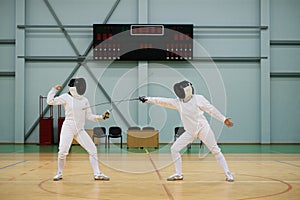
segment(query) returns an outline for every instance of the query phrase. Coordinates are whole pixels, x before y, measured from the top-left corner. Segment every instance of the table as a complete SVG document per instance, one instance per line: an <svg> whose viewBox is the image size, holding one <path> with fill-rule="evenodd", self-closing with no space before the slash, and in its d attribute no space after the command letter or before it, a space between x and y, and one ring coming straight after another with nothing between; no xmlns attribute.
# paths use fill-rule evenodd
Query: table
<svg viewBox="0 0 300 200"><path fill-rule="evenodd" d="M159 133L158 130L127 130L127 148L138 147L139 147L158 148L158 137Z"/></svg>

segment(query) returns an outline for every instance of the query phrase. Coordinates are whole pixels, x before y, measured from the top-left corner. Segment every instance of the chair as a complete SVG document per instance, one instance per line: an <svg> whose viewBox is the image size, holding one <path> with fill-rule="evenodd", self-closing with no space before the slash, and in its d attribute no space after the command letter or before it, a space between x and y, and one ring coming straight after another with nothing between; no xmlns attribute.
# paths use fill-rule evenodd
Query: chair
<svg viewBox="0 0 300 200"><path fill-rule="evenodd" d="M176 139L180 137L185 131L184 127L175 127L174 132L175 132L174 135L174 141L175 143ZM200 140L200 151L203 143L202 140ZM191 144L188 144L187 147L189 151L191 148Z"/></svg>
<svg viewBox="0 0 300 200"><path fill-rule="evenodd" d="M155 128L153 127L143 127L142 130L155 130Z"/></svg>
<svg viewBox="0 0 300 200"><path fill-rule="evenodd" d="M107 141L106 128L104 127L94 127L93 129L93 133L92 138L94 142L94 138L105 138L105 149L107 146Z"/></svg>
<svg viewBox="0 0 300 200"><path fill-rule="evenodd" d="M121 128L117 126L114 126L109 128L108 141L108 147L110 147L110 138L120 138L121 149L122 147L122 130Z"/></svg>

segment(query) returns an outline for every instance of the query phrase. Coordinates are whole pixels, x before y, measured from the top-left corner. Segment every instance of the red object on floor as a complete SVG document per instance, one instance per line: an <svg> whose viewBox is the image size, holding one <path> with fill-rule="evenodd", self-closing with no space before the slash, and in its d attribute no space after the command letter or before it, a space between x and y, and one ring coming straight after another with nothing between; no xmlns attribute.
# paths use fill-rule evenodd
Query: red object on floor
<svg viewBox="0 0 300 200"><path fill-rule="evenodd" d="M39 127L39 144L42 145L48 145L53 144L53 106L50 106L50 116L48 117L43 116L45 115L43 107L43 102L46 97L40 96L40 103L39 108L40 112Z"/></svg>

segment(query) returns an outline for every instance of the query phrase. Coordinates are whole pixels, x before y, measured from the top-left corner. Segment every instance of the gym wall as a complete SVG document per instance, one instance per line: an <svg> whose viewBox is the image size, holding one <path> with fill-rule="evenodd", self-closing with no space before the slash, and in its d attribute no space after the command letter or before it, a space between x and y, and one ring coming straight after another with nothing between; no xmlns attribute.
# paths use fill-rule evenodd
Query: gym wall
<svg viewBox="0 0 300 200"><path fill-rule="evenodd" d="M39 143L39 127L34 125L39 116L39 95L46 96L52 86L65 83L70 75L86 77L88 84L87 96L92 104L108 101L103 93L107 93L114 101L139 95L173 97L172 86L174 82L186 78L192 82L196 92L203 94L226 115L231 117L236 126L229 129L225 127L220 129L220 123L208 117L220 143L300 143L300 64L300 35L299 18L300 0L294 0L167 0L15 0L0 0L0 82L1 100L0 124L1 130L0 143ZM194 40L200 44L214 61L221 79L216 81L224 84L226 98L213 98L212 92L204 77L197 73L191 64L183 62L146 62L130 61L98 64L89 66L89 70L99 79L104 90L98 88L89 71L83 66L78 67L78 58L86 52L92 40L93 34L92 27L93 23L130 24L147 23L152 24L185 23L194 24ZM175 127L181 125L179 116L176 111L137 102L129 102L117 105L125 120L114 109L110 120L97 123L87 122L85 127L89 129L99 125L105 126L120 125L125 133L128 125L153 126L160 130L160 142L165 143L172 141ZM100 114L110 108L110 104L93 108L94 112ZM202 62L196 59L195 64L203 66L202 70L212 70ZM163 82L164 84L146 84ZM179 76L169 72L177 72ZM66 86L62 92L68 91ZM57 116L57 108L53 116Z"/></svg>

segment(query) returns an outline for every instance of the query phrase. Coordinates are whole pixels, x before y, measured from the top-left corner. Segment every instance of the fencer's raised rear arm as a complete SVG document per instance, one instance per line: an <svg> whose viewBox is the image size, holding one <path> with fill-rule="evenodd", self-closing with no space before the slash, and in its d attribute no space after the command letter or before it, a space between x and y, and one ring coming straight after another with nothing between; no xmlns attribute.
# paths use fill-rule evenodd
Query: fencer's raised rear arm
<svg viewBox="0 0 300 200"><path fill-rule="evenodd" d="M57 97L55 97L55 95L57 91L53 86L49 92L47 96L47 103L50 105L60 105L65 104L65 100L59 96Z"/></svg>
<svg viewBox="0 0 300 200"><path fill-rule="evenodd" d="M178 100L176 99L169 98L153 97L147 97L147 101L145 102L150 103L162 106L167 108L174 109L178 109Z"/></svg>
<svg viewBox="0 0 300 200"><path fill-rule="evenodd" d="M199 104L200 109L215 118L222 122L224 122L226 118L223 114L208 101L205 97L201 95L197 95L197 100Z"/></svg>

